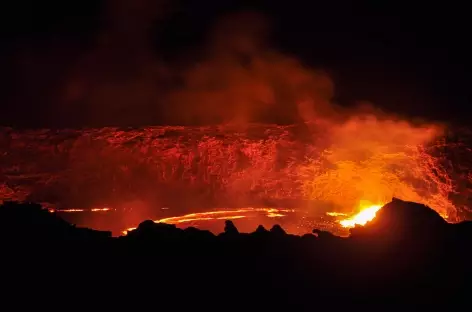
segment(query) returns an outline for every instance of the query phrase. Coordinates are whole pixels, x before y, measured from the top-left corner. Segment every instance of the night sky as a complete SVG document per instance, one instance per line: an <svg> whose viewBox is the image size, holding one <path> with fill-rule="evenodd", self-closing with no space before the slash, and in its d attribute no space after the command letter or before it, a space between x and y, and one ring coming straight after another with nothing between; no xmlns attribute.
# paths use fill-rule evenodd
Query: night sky
<svg viewBox="0 0 472 312"><path fill-rule="evenodd" d="M357 101L369 101L385 110L412 117L420 117L453 122L468 123L467 108L470 102L470 70L469 23L466 4L455 5L451 2L417 4L395 1L356 1L356 5L347 1L227 1L159 1L135 1L141 3L134 19L130 10L114 14L123 20L122 27L129 29L147 28L150 35L144 40L135 37L140 31L131 32L129 39L117 39L123 42L101 59L112 59L128 46L146 42L146 52L137 59L154 58L173 68L185 68L199 61L207 35L220 17L239 11L255 11L264 15L270 25L270 35L266 36L270 48L297 58L305 67L321 69L328 73L335 83L335 102L347 106ZM107 15L115 6L96 0L45 1L15 1L3 6L1 12L1 76L2 82L0 124L16 127L68 127L181 123L174 113L169 115L167 106L160 101L113 110L107 115L106 104L91 117L80 105L68 106L61 94L74 68L82 68L81 61L97 46L97 36L107 28ZM172 88L172 78L160 83L160 88ZM100 81L100 75L87 76ZM142 22L144 26L135 26Z"/></svg>

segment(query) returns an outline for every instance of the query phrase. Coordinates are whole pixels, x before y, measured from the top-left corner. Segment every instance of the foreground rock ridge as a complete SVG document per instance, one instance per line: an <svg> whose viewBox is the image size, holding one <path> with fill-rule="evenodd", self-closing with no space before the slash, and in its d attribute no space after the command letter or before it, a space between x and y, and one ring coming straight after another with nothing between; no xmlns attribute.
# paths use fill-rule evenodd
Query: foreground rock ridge
<svg viewBox="0 0 472 312"><path fill-rule="evenodd" d="M379 211L376 218L365 226L352 229L350 237L342 238L320 230L300 236L287 234L282 227L276 225L269 229L260 226L251 233L240 233L231 221L226 221L224 232L217 235L195 228L180 229L173 225L145 221L125 236L112 237L110 232L80 228L68 223L37 204L10 202L0 205L0 240L4 256L2 265L5 285L22 285L21 296L44 295L51 291L67 304L75 303L87 306L93 302L106 302L108 308L122 305L123 300L177 310L196 308L208 310L242 309L313 310L317 307L328 307L333 310L362 306L370 309L419 306L452 307L468 299L472 256L472 223L448 224L435 211L423 205L394 199ZM18 294L13 286L6 291Z"/></svg>

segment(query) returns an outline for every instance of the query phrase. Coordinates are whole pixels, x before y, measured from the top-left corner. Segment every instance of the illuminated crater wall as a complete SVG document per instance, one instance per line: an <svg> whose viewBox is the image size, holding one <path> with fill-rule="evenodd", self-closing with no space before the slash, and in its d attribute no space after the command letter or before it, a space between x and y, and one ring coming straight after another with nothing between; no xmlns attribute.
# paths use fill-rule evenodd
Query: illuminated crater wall
<svg viewBox="0 0 472 312"><path fill-rule="evenodd" d="M142 210L170 207L182 213L207 210L212 207L291 207L315 213L330 211L355 213L360 201L378 204L388 202L393 196L406 200L424 203L452 219L456 217L459 205L462 210L466 201L454 195L461 186L464 195L467 189L468 171L457 173L446 157L445 141L440 130L430 126L413 126L404 122L382 121L369 117L351 119L342 123L319 126L302 125L298 126L252 125L239 130L229 126L199 127L150 127L134 129L100 128L102 129L15 131L3 128L1 137L2 169L0 179L0 200L26 200L45 203L58 208L84 207L111 207L123 210L133 204Z"/></svg>

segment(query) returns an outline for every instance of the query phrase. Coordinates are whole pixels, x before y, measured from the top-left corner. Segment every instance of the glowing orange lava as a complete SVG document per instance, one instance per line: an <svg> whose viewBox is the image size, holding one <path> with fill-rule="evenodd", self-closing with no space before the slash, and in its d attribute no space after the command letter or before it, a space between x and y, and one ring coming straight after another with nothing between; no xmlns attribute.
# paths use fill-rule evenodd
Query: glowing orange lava
<svg viewBox="0 0 472 312"><path fill-rule="evenodd" d="M106 212L114 210L114 209L106 207L105 208L101 208L83 209L60 209L48 208L49 212L53 213L54 212L73 213L78 212Z"/></svg>
<svg viewBox="0 0 472 312"><path fill-rule="evenodd" d="M353 216L349 218L338 221L340 225L346 228L356 227L354 226L359 225L365 226L364 225L375 218L376 214L383 206L384 205L369 205L363 204L361 201L360 208L360 212Z"/></svg>
<svg viewBox="0 0 472 312"><path fill-rule="evenodd" d="M293 212L295 211L291 209L261 208L240 208L242 209L223 210L204 212L196 213L192 213L181 216L171 217L159 219L153 222L157 223L178 224L199 221L222 220L229 220L247 218L249 213L264 213L266 217L273 218L279 217L283 217L286 215L282 213ZM133 227L126 230L122 232L124 235L137 228Z"/></svg>

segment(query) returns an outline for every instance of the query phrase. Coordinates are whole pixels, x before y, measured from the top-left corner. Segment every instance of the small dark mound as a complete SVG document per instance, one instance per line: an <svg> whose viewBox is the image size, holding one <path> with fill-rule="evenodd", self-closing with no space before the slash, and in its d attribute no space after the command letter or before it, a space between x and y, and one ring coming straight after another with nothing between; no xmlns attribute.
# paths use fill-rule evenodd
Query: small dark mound
<svg viewBox="0 0 472 312"><path fill-rule="evenodd" d="M161 223L157 223L151 220L146 220L141 222L135 230L130 232L129 235L147 236L154 237L157 235L172 235L179 231L176 226L172 224Z"/></svg>
<svg viewBox="0 0 472 312"><path fill-rule="evenodd" d="M226 220L225 223L224 231L226 234L235 235L239 234L239 232L238 230L232 221L228 220Z"/></svg>
<svg viewBox="0 0 472 312"><path fill-rule="evenodd" d="M286 235L286 233L280 225L277 224L273 226L270 230L271 233L277 235Z"/></svg>
<svg viewBox="0 0 472 312"><path fill-rule="evenodd" d="M144 220L146 221L142 221L138 226L137 229L142 230L153 229L155 227L156 223L154 221L150 220Z"/></svg>
<svg viewBox="0 0 472 312"><path fill-rule="evenodd" d="M336 238L336 236L330 232L317 229L315 229L311 232L313 233L315 237L322 238Z"/></svg>
<svg viewBox="0 0 472 312"><path fill-rule="evenodd" d="M267 229L266 230L264 226L260 225L259 225L256 230L255 233L260 234L265 234L270 232Z"/></svg>
<svg viewBox="0 0 472 312"><path fill-rule="evenodd" d="M183 230L187 237L191 238L208 239L208 240L213 239L215 235L211 232L207 230L203 230L193 227L189 227Z"/></svg>

